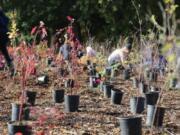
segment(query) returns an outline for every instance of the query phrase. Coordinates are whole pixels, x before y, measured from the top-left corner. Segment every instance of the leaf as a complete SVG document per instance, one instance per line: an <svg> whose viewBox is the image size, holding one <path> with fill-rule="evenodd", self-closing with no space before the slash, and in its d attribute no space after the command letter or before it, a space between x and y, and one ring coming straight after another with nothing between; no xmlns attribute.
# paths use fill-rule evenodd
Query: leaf
<svg viewBox="0 0 180 135"><path fill-rule="evenodd" d="M176 55L174 54L172 54L167 57L168 62L172 62L175 61Z"/></svg>
<svg viewBox="0 0 180 135"><path fill-rule="evenodd" d="M165 4L169 4L173 2L173 0L164 0L164 1Z"/></svg>
<svg viewBox="0 0 180 135"><path fill-rule="evenodd" d="M180 47L180 40L177 40L176 43L177 46Z"/></svg>
<svg viewBox="0 0 180 135"><path fill-rule="evenodd" d="M112 7L112 9L115 13L118 9L115 5Z"/></svg>
<svg viewBox="0 0 180 135"><path fill-rule="evenodd" d="M155 25L158 30L164 31L164 28L160 25L158 23L156 20L156 19L155 15L152 15L150 19L151 22Z"/></svg>
<svg viewBox="0 0 180 135"><path fill-rule="evenodd" d="M14 135L23 135L23 134L19 132Z"/></svg>
<svg viewBox="0 0 180 135"><path fill-rule="evenodd" d="M155 15L152 15L150 19L153 24L156 25L157 24L156 20Z"/></svg>
<svg viewBox="0 0 180 135"><path fill-rule="evenodd" d="M176 10L178 7L178 5L171 5L170 7L165 10L170 14L173 14Z"/></svg>
<svg viewBox="0 0 180 135"><path fill-rule="evenodd" d="M35 134L38 135L45 135L44 131L39 131Z"/></svg>
<svg viewBox="0 0 180 135"><path fill-rule="evenodd" d="M73 17L69 16L67 16L67 20L70 21L74 20L73 19Z"/></svg>
<svg viewBox="0 0 180 135"><path fill-rule="evenodd" d="M168 43L167 44L166 43L162 49L162 53L166 53L172 48L172 44Z"/></svg>
<svg viewBox="0 0 180 135"><path fill-rule="evenodd" d="M103 0L98 0L98 3L101 4L103 3Z"/></svg>

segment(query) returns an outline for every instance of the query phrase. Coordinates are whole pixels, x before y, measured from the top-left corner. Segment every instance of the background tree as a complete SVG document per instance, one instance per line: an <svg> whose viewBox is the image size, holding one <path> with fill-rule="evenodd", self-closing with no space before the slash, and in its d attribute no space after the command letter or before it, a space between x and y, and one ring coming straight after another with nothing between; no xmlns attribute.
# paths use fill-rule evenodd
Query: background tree
<svg viewBox="0 0 180 135"><path fill-rule="evenodd" d="M155 15L159 24L162 24L161 12L158 5L158 2L162 2L162 0L120 0L64 0L22 0L1 0L0 3L5 11L13 11L17 12L18 28L25 33L29 32L33 26L38 24L40 20L44 21L52 33L54 33L56 29L62 27L67 26L67 22L66 17L68 15L72 16L76 19L77 25L77 31L81 33L82 39L86 40L86 37L91 36L95 36L97 40L102 41L108 38L115 40L119 38L119 35L129 36L133 33L139 34L139 29L140 27L139 20L141 20L142 33L146 33L150 25L153 25L149 21L151 14ZM178 8L177 13L177 18L180 18L180 11ZM176 0L176 4L180 4L180 0Z"/></svg>

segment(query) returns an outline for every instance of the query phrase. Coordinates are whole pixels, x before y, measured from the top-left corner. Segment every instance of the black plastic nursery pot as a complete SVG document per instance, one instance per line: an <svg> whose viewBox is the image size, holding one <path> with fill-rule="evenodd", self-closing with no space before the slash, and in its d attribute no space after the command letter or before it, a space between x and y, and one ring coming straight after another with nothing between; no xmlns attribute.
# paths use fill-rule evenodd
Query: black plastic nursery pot
<svg viewBox="0 0 180 135"><path fill-rule="evenodd" d="M121 129L120 134L123 135L142 135L142 118L137 116L132 116L130 117L125 117L119 118L120 126L120 131Z"/></svg>
<svg viewBox="0 0 180 135"><path fill-rule="evenodd" d="M31 91L26 91L27 102L31 105L34 106L35 104L35 103L37 92Z"/></svg>
<svg viewBox="0 0 180 135"><path fill-rule="evenodd" d="M150 91L155 92L153 91L158 92L160 89L159 88L154 86L150 86Z"/></svg>
<svg viewBox="0 0 180 135"><path fill-rule="evenodd" d="M126 80L130 79L130 70L129 69L125 69L123 72L123 79Z"/></svg>
<svg viewBox="0 0 180 135"><path fill-rule="evenodd" d="M123 92L119 90L115 89L111 89L111 103L114 104L120 105L122 100L123 94Z"/></svg>
<svg viewBox="0 0 180 135"><path fill-rule="evenodd" d="M31 135L32 133L32 128L29 126L25 124L20 124L22 123L11 121L13 122L9 122L8 125L8 135L15 135L17 133L22 133L22 135Z"/></svg>
<svg viewBox="0 0 180 135"><path fill-rule="evenodd" d="M175 88L178 82L178 79L176 78L172 78L170 81L170 86L169 87L171 88Z"/></svg>
<svg viewBox="0 0 180 135"><path fill-rule="evenodd" d="M65 95L65 112L74 112L78 111L79 104L80 100L80 96L78 95Z"/></svg>
<svg viewBox="0 0 180 135"><path fill-rule="evenodd" d="M138 88L138 86L139 82L137 78L134 77L132 78L133 88Z"/></svg>
<svg viewBox="0 0 180 135"><path fill-rule="evenodd" d="M104 92L104 85L111 85L113 84L109 81L110 82L105 81L101 81L99 85L100 89L100 91Z"/></svg>
<svg viewBox="0 0 180 135"><path fill-rule="evenodd" d="M153 124L155 127L162 127L163 125L163 121L165 113L165 108L163 107L157 107L155 115L155 118Z"/></svg>
<svg viewBox="0 0 180 135"><path fill-rule="evenodd" d="M143 94L149 91L148 85L143 82L140 82L139 85L139 91L142 95Z"/></svg>
<svg viewBox="0 0 180 135"><path fill-rule="evenodd" d="M158 80L158 73L154 71L150 71L152 72L149 72L149 80L155 82Z"/></svg>
<svg viewBox="0 0 180 135"><path fill-rule="evenodd" d="M47 65L50 66L52 64L53 60L53 58L47 58Z"/></svg>
<svg viewBox="0 0 180 135"><path fill-rule="evenodd" d="M113 85L109 84L104 84L103 87L104 95L106 98L110 98L111 96L111 90L113 87Z"/></svg>
<svg viewBox="0 0 180 135"><path fill-rule="evenodd" d="M143 112L144 111L145 99L144 97L132 97L130 100L130 108L131 112L135 114L139 114Z"/></svg>
<svg viewBox="0 0 180 135"><path fill-rule="evenodd" d="M165 113L165 108L163 107L157 107L153 105L148 105L147 108L147 112L146 125L150 127L154 126L155 127L162 127L163 125L163 121Z"/></svg>
<svg viewBox="0 0 180 135"><path fill-rule="evenodd" d="M146 105L156 105L159 97L159 92L154 91L150 91L152 92L145 93Z"/></svg>
<svg viewBox="0 0 180 135"><path fill-rule="evenodd" d="M70 87L69 80L69 79L65 81L64 84L65 88L69 88Z"/></svg>
<svg viewBox="0 0 180 135"><path fill-rule="evenodd" d="M73 79L69 79L65 81L65 87L68 88L73 88L74 86L74 80Z"/></svg>
<svg viewBox="0 0 180 135"><path fill-rule="evenodd" d="M96 76L97 71L95 71L97 70L93 68L89 70L89 76Z"/></svg>
<svg viewBox="0 0 180 135"><path fill-rule="evenodd" d="M52 97L53 95L53 102L56 103L62 103L64 100L64 95L65 91L62 89L58 90L53 90Z"/></svg>
<svg viewBox="0 0 180 135"><path fill-rule="evenodd" d="M12 103L12 108L11 121L15 121L19 120L20 111L21 105L22 104ZM21 117L22 120L28 120L29 119L29 115L30 111L29 107L26 107L28 106L24 104L22 108L22 112Z"/></svg>
<svg viewBox="0 0 180 135"><path fill-rule="evenodd" d="M107 76L111 76L112 68L110 67L106 67L105 70L105 75Z"/></svg>

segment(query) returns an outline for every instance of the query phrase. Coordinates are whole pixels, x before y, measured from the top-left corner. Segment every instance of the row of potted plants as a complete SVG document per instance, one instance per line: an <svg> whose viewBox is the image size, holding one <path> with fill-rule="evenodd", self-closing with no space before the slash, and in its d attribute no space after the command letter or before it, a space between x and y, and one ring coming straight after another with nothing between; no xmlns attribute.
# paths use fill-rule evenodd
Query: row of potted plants
<svg viewBox="0 0 180 135"><path fill-rule="evenodd" d="M138 93L144 96L136 96L131 98L130 101L130 111L134 114L140 114L144 112L145 108L147 108L146 125L146 126L150 127L153 126L158 127L162 127L163 123L163 120L165 112L165 108L157 106L158 101L160 97L160 92L158 88L154 87L150 87L143 81L139 81L136 77L132 78L132 86L136 89L138 89ZM123 135L138 135L142 134L141 127L142 129L142 117L134 115L133 116L127 117L123 117L119 118L120 123L121 133ZM113 104L120 105L122 100L123 94L121 90L114 88L113 84L109 82L107 80L105 81L101 81L99 84L100 91L102 91L104 95L104 97L109 98L111 98L111 103ZM146 77L150 82L156 82L158 79L158 72L156 71L150 71ZM111 80L114 75L113 68L106 68L105 71L106 77ZM129 68L124 70L123 71L123 79L126 80L130 79L131 74L131 70ZM91 74L90 79L90 86L93 87L97 87L97 77ZM147 73L147 72L148 71L144 72Z"/></svg>

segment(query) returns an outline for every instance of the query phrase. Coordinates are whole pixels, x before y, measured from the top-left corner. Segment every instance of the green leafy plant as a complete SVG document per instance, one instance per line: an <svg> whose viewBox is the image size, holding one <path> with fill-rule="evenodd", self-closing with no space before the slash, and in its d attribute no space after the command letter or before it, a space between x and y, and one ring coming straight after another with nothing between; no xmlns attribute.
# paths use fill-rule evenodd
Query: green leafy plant
<svg viewBox="0 0 180 135"><path fill-rule="evenodd" d="M19 30L17 26L17 12L15 11L11 12L9 12L8 15L9 16L11 21L10 28L10 32L8 32L10 40L11 40L11 44L14 46L18 45L17 44L17 39Z"/></svg>

